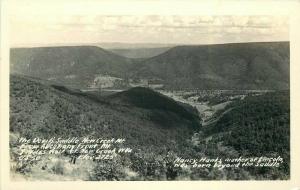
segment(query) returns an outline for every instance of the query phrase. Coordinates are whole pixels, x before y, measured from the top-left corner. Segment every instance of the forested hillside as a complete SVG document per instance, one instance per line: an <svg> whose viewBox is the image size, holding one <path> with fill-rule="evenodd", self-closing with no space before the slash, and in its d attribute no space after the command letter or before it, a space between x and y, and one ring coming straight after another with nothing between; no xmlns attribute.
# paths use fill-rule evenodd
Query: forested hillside
<svg viewBox="0 0 300 190"><path fill-rule="evenodd" d="M226 147L232 147L241 156L250 157L254 155L261 156L280 156L284 158L285 162L280 168L270 169L257 168L250 170L253 175L257 173L265 177L276 178L279 176L285 178L289 175L290 167L290 97L288 91L278 91L276 92L270 92L263 95L255 96L249 96L242 100L237 101L226 107L231 111L226 112L214 125L206 127L204 130L205 135L213 137L212 138L211 144L218 143Z"/></svg>
<svg viewBox="0 0 300 190"><path fill-rule="evenodd" d="M132 60L115 54L111 52L95 46L66 46L64 47L49 47L27 48L13 48L10 52L10 69L11 73L16 73L53 81L66 85L70 85L80 87L86 87L93 84L95 78L100 75L109 75L117 77L125 77L128 66L132 63Z"/></svg>
<svg viewBox="0 0 300 190"><path fill-rule="evenodd" d="M172 48L166 52L152 58L143 61L135 71L135 76L142 78L158 78L164 81L167 87L171 89L240 89L289 89L289 42L259 42L255 43L218 44L212 45L179 46Z"/></svg>
<svg viewBox="0 0 300 190"><path fill-rule="evenodd" d="M161 108L157 107L154 109L144 106L119 102L111 102L106 98L68 89L64 87L54 86L43 83L36 79L20 76L11 75L10 82L10 131L12 136L29 138L40 137L48 138L53 137L79 137L90 136L96 138L122 138L126 139L126 145L133 149L133 153L125 157L121 157L119 161L94 163L92 169L95 173L86 180L106 180L123 179L127 170L134 172L137 179L160 179L165 177L165 163L164 159L169 152L180 155L193 150L189 146L188 140L193 134L197 130L201 129L200 118L192 112L186 111L185 107L182 107L174 101L170 100L155 92L151 92L148 96L152 96L152 100L164 98L165 101L160 101ZM21 168L16 168L17 172L30 175L34 173L32 168L40 167L38 163L34 165L29 164ZM11 144L12 151L16 148L16 139L12 137ZM136 89L142 93L144 91L149 92L149 89L140 88ZM135 163L127 165L126 163L122 164L124 160ZM146 171L149 164L154 166ZM136 96L129 92L127 96ZM108 172L111 170L115 171L115 174ZM60 166L62 171L64 171L64 166ZM157 170L158 174L152 173ZM107 172L100 175L103 171ZM16 151L11 154L15 155ZM134 99L137 97L130 97Z"/></svg>
<svg viewBox="0 0 300 190"><path fill-rule="evenodd" d="M10 55L11 67L12 72L54 81L63 85L72 86L79 88L85 88L93 85L99 77L105 77L109 80L116 79L125 87L130 87L129 81L145 81L158 83L166 89L176 90L197 89L251 89L262 90L267 89L284 90L289 89L289 42L255 42L251 43L222 44L210 45L194 45L178 46L168 49L155 49L156 53L151 49L140 49L140 54L150 55L146 58L132 59L121 56L132 53L134 54L132 49L124 50L105 50L99 47L91 46L50 47L36 48L13 48Z"/></svg>

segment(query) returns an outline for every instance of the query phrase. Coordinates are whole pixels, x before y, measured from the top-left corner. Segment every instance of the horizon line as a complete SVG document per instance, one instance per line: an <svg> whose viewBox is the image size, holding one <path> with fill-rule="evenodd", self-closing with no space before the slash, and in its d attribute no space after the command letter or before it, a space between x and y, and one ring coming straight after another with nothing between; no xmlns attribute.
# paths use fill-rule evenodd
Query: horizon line
<svg viewBox="0 0 300 190"><path fill-rule="evenodd" d="M181 46L191 46L212 45L232 44L253 43L263 43L290 42L289 38L288 40L283 40L263 41L250 41L234 42L214 43L165 43L145 42L135 42L137 43L129 42L90 42L92 43L87 42L83 42L59 43L51 43L47 44L41 43L42 44L37 43L31 44L13 44L8 48L32 48L53 47L64 47L85 46L89 46L100 47L104 49L130 49L145 48L149 49L154 48L159 48ZM124 44L131 45L156 45L159 47L130 47L124 48L126 47L112 48L105 48L101 47L101 44L115 44L126 45Z"/></svg>

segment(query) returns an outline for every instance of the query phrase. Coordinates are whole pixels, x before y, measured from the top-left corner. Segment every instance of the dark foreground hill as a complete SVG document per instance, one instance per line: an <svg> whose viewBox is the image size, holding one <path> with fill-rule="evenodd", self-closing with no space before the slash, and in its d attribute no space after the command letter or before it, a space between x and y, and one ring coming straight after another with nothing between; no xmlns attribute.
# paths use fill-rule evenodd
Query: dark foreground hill
<svg viewBox="0 0 300 190"><path fill-rule="evenodd" d="M197 110L189 105L177 102L171 98L165 96L148 88L138 87L125 91L112 95L108 97L110 102L114 102L123 105L130 105L146 109L150 109L157 114L152 117L157 120L157 119L162 122L165 122L161 119L163 118L168 121L168 119L171 123L174 118L169 115L166 115L166 113L175 113L181 117L182 119L186 119L193 122L195 127L199 126L199 114ZM158 114L160 113L165 113L163 117Z"/></svg>
<svg viewBox="0 0 300 190"><path fill-rule="evenodd" d="M135 76L142 78L158 78L164 81L167 86L172 89L191 89L195 88L202 89L289 89L289 42L263 42L261 43L249 43L227 44L210 45L188 46L179 46L172 48L166 52L157 56L144 61L135 72Z"/></svg>
<svg viewBox="0 0 300 190"><path fill-rule="evenodd" d="M76 165L71 167L78 167L78 170L88 174L83 180L115 180L135 179L142 180L165 179L166 175L165 166L165 158L169 152L175 153L180 155L192 151L192 147L188 146L189 140L195 131L201 128L200 122L195 122L198 118L191 112L186 111L181 113L185 109L175 102L167 99L164 102L160 101L161 108L152 109L146 106L126 102L126 106L123 102L111 102L106 98L93 94L87 94L82 92L69 89L62 86L48 84L35 79L19 76L11 75L10 82L10 132L12 136L34 138L39 137L43 138L60 137L64 138L71 137L83 137L87 136L95 138L122 138L126 139L125 145L133 149L133 153L123 157L118 157L119 161L111 160L100 162L95 162L92 164L87 161L81 165ZM37 176L37 178L42 179L44 174L52 176L58 174L64 174L67 170L68 166L62 165L52 167L53 163L46 158L35 164L29 163L15 169L16 172L28 177ZM147 89L137 89L143 93L151 93L148 97L153 96L152 100L163 98L162 96ZM15 148L16 141L11 140L12 155L16 155ZM47 173L41 168L46 167L51 171ZM82 171L85 167L89 167L89 171ZM132 179L128 173L135 173ZM43 176L37 173L37 171L44 172ZM136 96L129 91L129 96ZM15 161L16 157L12 157L12 162Z"/></svg>
<svg viewBox="0 0 300 190"><path fill-rule="evenodd" d="M144 88L132 89L126 92L114 95L114 100L119 96L126 94L129 99L133 100L140 98L134 94L130 93L137 90L147 95L150 101L157 102L155 110L145 104L140 106L134 102L112 101L97 95L83 93L83 92L71 90L61 86L43 84L36 80L25 77L12 75L10 81L10 93L11 131L30 136L38 135L42 136L61 135L79 135L99 134L107 136L123 136L127 138L129 142L146 145L156 141L160 143L159 146L168 145L167 141L177 140L186 138L185 134L191 133L194 129L200 129L200 124L196 122L200 120L199 116L174 101L165 97L149 89ZM165 132L160 132L172 130L175 136L169 138L165 138ZM155 119L161 120L160 114L172 123L165 122L161 123L155 121ZM135 135L140 135L137 139Z"/></svg>

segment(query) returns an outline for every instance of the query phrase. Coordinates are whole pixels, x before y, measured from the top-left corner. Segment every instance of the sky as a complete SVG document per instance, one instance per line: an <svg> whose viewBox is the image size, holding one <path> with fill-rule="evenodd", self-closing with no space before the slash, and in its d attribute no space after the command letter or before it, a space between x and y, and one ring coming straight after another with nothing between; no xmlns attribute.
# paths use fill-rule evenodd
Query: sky
<svg viewBox="0 0 300 190"><path fill-rule="evenodd" d="M81 4L83 8L70 7L66 4L60 3L61 6L56 7L51 4L26 3L15 5L10 7L9 29L10 35L10 42L11 46L28 46L54 44L78 44L111 42L132 43L151 43L174 44L206 44L227 43L246 42L269 41L289 41L289 20L288 16L282 15L240 15L220 14L216 15L210 14L203 15L191 14L179 14L175 11L167 14L159 14L159 12L130 15L130 12L125 12L120 15L115 12L101 12L103 5L97 12L97 7L93 6L93 1L87 4ZM53 6L51 9L45 9L46 5Z"/></svg>

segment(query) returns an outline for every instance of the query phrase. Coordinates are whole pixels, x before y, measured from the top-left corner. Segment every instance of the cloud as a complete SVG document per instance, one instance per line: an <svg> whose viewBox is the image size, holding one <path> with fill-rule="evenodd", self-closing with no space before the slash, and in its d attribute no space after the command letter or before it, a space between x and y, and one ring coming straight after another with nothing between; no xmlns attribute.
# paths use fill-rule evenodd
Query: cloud
<svg viewBox="0 0 300 190"><path fill-rule="evenodd" d="M85 41L88 43L93 42L110 41L131 42L174 43L222 43L246 41L250 39L256 41L269 41L288 40L289 27L288 26L288 18L283 16L232 16L228 15L220 16L181 16L177 15L165 16L159 15L129 16L91 15L68 15L60 16L56 15L38 16L32 14L21 17L11 17L12 42L16 44L19 43L48 43L50 40L56 43L75 43ZM29 38L25 35L31 34Z"/></svg>

